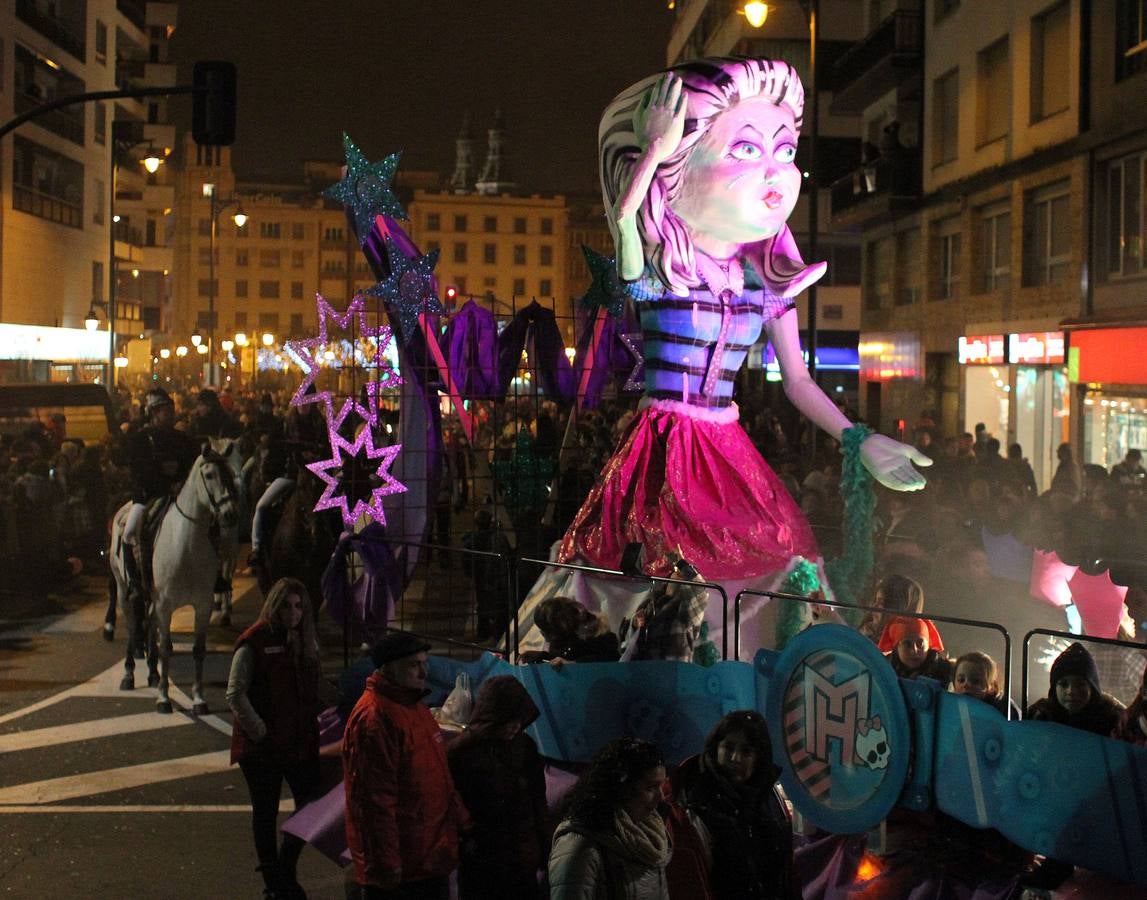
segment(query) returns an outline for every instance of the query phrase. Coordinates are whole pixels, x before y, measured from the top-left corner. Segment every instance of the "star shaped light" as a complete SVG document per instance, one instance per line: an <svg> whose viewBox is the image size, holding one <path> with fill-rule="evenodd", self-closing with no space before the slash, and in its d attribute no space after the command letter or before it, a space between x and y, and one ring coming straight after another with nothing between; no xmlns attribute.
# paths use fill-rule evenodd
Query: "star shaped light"
<svg viewBox="0 0 1147 900"><path fill-rule="evenodd" d="M385 348L392 339L392 331L386 324L371 328L367 322L364 296L357 294L343 313L336 311L320 294L316 294L317 313L319 332L317 337L298 340L288 340L285 345L288 355L304 372L304 378L290 401L290 406L301 406L321 402L327 421L337 428L352 409L371 425L377 421L377 399L379 389L393 387L402 384L402 378L387 364L383 366ZM336 418L333 413L333 399L329 390L315 390L315 379L327 360L322 348L330 342L329 325L332 320L339 329L355 331L359 338L375 338L374 359L379 378L366 382L367 403L365 407L355 399L348 400Z"/></svg>
<svg viewBox="0 0 1147 900"><path fill-rule="evenodd" d="M505 494L507 508L515 509L526 507L539 507L544 504L548 496L549 485L553 470L553 460L547 457L538 457L534 455L532 442L527 429L519 429L515 451L512 459L495 461L490 464L499 485Z"/></svg>
<svg viewBox="0 0 1147 900"><path fill-rule="evenodd" d="M352 444L348 442L332 430L330 434L332 458L305 465L326 485L314 508L316 512L326 509L339 509L346 529L351 531L361 515L365 514L381 525L386 525L383 497L408 490L389 471L402 445L398 444L380 448L375 448L371 427L362 428ZM343 478L330 470L340 470L364 457L364 462L372 463L379 460L373 474L382 480L379 486L372 488L369 502L355 498L353 508L348 503L348 496L344 493L336 493L343 485Z"/></svg>
<svg viewBox="0 0 1147 900"><path fill-rule="evenodd" d="M635 360L635 365L628 377L623 388L624 391L638 391L644 389L644 368L645 362L642 350L643 346L641 332L634 333L619 333L618 338L624 345Z"/></svg>
<svg viewBox="0 0 1147 900"><path fill-rule="evenodd" d="M409 341L417 329L419 316L424 313L442 315L446 312L434 291L432 279L439 252L437 248L424 255L409 257L398 247L392 238L386 237L386 244L390 275L367 291L369 295L383 298L397 310L404 343Z"/></svg>
<svg viewBox="0 0 1147 900"><path fill-rule="evenodd" d="M581 305L587 309L605 308L615 318L620 316L624 310L625 296L613 257L602 256L586 245L582 245L582 250L592 277L591 285L581 300Z"/></svg>
<svg viewBox="0 0 1147 900"><path fill-rule="evenodd" d="M392 153L379 162L370 163L348 134L344 133L343 142L346 161L346 173L343 179L323 191L324 197L344 204L352 209L355 217L355 228L360 244L366 241L374 226L376 215L387 215L399 219L406 219L406 214L390 186L400 158L400 153Z"/></svg>

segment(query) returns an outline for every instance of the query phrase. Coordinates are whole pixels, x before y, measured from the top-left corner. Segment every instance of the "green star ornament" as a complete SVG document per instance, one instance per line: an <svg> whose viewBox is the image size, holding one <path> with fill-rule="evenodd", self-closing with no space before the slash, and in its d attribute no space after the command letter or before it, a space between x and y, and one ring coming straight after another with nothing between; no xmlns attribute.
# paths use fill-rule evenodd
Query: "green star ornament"
<svg viewBox="0 0 1147 900"><path fill-rule="evenodd" d="M583 244L582 250L592 277L591 285L581 300L582 307L591 310L601 307L606 308L610 314L616 318L621 316L624 308L625 294L618 276L614 259L600 254Z"/></svg>
<svg viewBox="0 0 1147 900"><path fill-rule="evenodd" d="M346 161L346 175L342 180L323 191L323 196L353 209L356 231L360 244L364 243L373 229L376 215L387 215L397 219L406 219L406 214L391 188L391 184L400 158L400 153L392 153L376 164L369 162L348 134L344 133L343 142Z"/></svg>

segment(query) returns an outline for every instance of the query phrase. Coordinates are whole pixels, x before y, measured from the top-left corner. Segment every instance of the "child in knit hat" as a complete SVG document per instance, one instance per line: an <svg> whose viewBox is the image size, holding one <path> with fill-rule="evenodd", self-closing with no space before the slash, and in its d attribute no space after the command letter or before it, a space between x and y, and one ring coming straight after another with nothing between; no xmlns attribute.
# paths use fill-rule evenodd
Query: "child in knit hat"
<svg viewBox="0 0 1147 900"><path fill-rule="evenodd" d="M1147 746L1147 668L1145 666L1143 678L1139 693L1134 700L1122 713L1118 723L1111 736L1117 739L1127 741L1142 746Z"/></svg>
<svg viewBox="0 0 1147 900"><path fill-rule="evenodd" d="M951 660L942 655L943 645L934 624L928 620L908 617L896 617L887 624L879 644L897 675L903 678L929 677L939 681L946 690L951 680L953 665Z"/></svg>
<svg viewBox="0 0 1147 900"><path fill-rule="evenodd" d="M1123 707L1119 701L1101 690L1097 667L1091 654L1081 643L1075 642L1056 659L1051 668L1048 696L1033 703L1025 715L1025 719L1056 722L1104 736L1109 736L1118 723Z"/></svg>

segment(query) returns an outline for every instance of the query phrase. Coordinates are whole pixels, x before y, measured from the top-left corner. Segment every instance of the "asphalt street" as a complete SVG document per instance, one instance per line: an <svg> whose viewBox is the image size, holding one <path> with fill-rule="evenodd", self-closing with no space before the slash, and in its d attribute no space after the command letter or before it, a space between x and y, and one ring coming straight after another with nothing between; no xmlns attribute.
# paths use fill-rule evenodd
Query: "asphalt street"
<svg viewBox="0 0 1147 900"><path fill-rule="evenodd" d="M178 610L173 624L172 698L177 710L166 717L155 712L155 690L146 688L146 664L137 663L135 691L120 691L124 652L122 622L113 644L100 639L106 599L104 579L82 578L66 594L35 598L0 595L0 853L0 896L26 898L260 898L263 884L255 868L247 790L238 768L229 765L231 719L224 697L233 641L257 615L262 597L250 579L237 579L233 626L211 626L204 683L211 714L197 718L190 713L191 609ZM308 847L300 862L299 878L311 898L343 898L344 872ZM293 808L285 791L281 819Z"/></svg>

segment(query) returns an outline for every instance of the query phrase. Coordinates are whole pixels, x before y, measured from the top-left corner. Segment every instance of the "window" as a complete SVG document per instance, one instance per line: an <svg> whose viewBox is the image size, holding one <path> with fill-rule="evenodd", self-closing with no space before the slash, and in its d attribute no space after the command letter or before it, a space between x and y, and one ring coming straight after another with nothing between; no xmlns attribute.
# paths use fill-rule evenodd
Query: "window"
<svg viewBox="0 0 1147 900"><path fill-rule="evenodd" d="M198 265L203 266L208 266L212 265L212 251L210 246L202 246L198 248ZM218 255L218 251L216 251L216 258Z"/></svg>
<svg viewBox="0 0 1147 900"><path fill-rule="evenodd" d="M468 222L467 215L454 215L454 232L466 232L468 227Z"/></svg>
<svg viewBox="0 0 1147 900"><path fill-rule="evenodd" d="M145 246L151 247L158 246L157 240L158 230L157 219L150 217L146 220L145 229Z"/></svg>
<svg viewBox="0 0 1147 900"><path fill-rule="evenodd" d="M259 283L259 297L263 299L278 299L280 296L280 286L278 280L261 280Z"/></svg>
<svg viewBox="0 0 1147 900"><path fill-rule="evenodd" d="M438 213L428 213L426 216L426 231L438 231L441 229L440 216Z"/></svg>
<svg viewBox="0 0 1147 900"><path fill-rule="evenodd" d="M211 220L208 216L208 218L199 218L197 222L197 234L201 237L210 237L212 233Z"/></svg>
<svg viewBox="0 0 1147 900"><path fill-rule="evenodd" d="M259 264L261 268L278 268L281 264L281 254L279 250L270 250L264 249L259 251Z"/></svg>
<svg viewBox="0 0 1147 900"><path fill-rule="evenodd" d="M513 281L512 293L514 297L524 296L526 291L525 286L525 280L521 278L515 278Z"/></svg>
<svg viewBox="0 0 1147 900"><path fill-rule="evenodd" d="M248 281L245 279L235 280L235 294L236 298L248 298Z"/></svg>
<svg viewBox="0 0 1147 900"><path fill-rule="evenodd" d="M305 265L305 252L301 250L295 250L291 252L291 264L292 268L303 268Z"/></svg>
<svg viewBox="0 0 1147 900"><path fill-rule="evenodd" d="M1108 172L1108 273L1114 276L1138 275L1144 269L1143 250L1144 202L1144 168L1147 164L1147 154L1137 154L1111 162Z"/></svg>
<svg viewBox="0 0 1147 900"><path fill-rule="evenodd" d="M490 264L495 264L497 261L497 245L492 243L485 243L483 250L483 262Z"/></svg>
<svg viewBox="0 0 1147 900"><path fill-rule="evenodd" d="M93 139L96 144L106 145L107 123L107 113L106 104L101 101L97 101L93 106Z"/></svg>
<svg viewBox="0 0 1147 900"><path fill-rule="evenodd" d="M278 313L259 313L258 318L258 327L261 331L272 332L277 332L279 328L279 317Z"/></svg>
<svg viewBox="0 0 1147 900"><path fill-rule="evenodd" d="M84 168L82 164L16 134L13 143L13 209L74 228L83 228Z"/></svg>
<svg viewBox="0 0 1147 900"><path fill-rule="evenodd" d="M104 301L104 263L101 261L92 261L92 273L91 296L94 301Z"/></svg>
<svg viewBox="0 0 1147 900"><path fill-rule="evenodd" d="M213 295L212 288L212 280L205 278L200 278L197 284L197 292L199 297L210 297ZM214 294L218 295L218 278L214 283L215 290Z"/></svg>
<svg viewBox="0 0 1147 900"><path fill-rule="evenodd" d="M1147 69L1147 0L1117 0L1116 21L1116 80L1118 81Z"/></svg>
<svg viewBox="0 0 1147 900"><path fill-rule="evenodd" d="M549 297L553 295L552 284L552 279L541 279L539 283L539 292L542 297Z"/></svg>
<svg viewBox="0 0 1147 900"><path fill-rule="evenodd" d="M1068 108L1070 97L1069 66L1067 62L1069 54L1070 3L1063 2L1032 19L1031 86L1031 121L1036 122Z"/></svg>
<svg viewBox="0 0 1147 900"><path fill-rule="evenodd" d="M96 62L101 65L106 65L108 50L108 29L106 23L97 19L95 25L95 48L94 50Z"/></svg>
<svg viewBox="0 0 1147 900"><path fill-rule="evenodd" d="M213 330L214 326L218 324L218 311L211 314L204 310L197 311L196 322L196 330L201 332Z"/></svg>
<svg viewBox="0 0 1147 900"><path fill-rule="evenodd" d="M933 166L937 166L956 159L958 152L958 69L953 69L933 82L933 103L932 124L933 128L932 147Z"/></svg>
<svg viewBox="0 0 1147 900"><path fill-rule="evenodd" d="M483 286L487 288L492 288L496 286L496 277L483 277Z"/></svg>
<svg viewBox="0 0 1147 900"><path fill-rule="evenodd" d="M896 236L895 304L901 306L913 304L921 298L924 281L924 255L922 251L922 241L920 228L910 228L900 232Z"/></svg>
<svg viewBox="0 0 1147 900"><path fill-rule="evenodd" d="M1011 105L1011 83L1009 61L1009 38L1004 37L980 52L977 59L977 90L976 125L977 147L1004 137L1010 131Z"/></svg>
<svg viewBox="0 0 1147 900"><path fill-rule="evenodd" d="M342 243L345 239L345 233L343 228L339 227L327 227L324 231L323 241L330 243Z"/></svg>
<svg viewBox="0 0 1147 900"><path fill-rule="evenodd" d="M880 309L891 305L893 293L893 270L894 238L888 237L872 242L867 249L867 278L866 309Z"/></svg>
<svg viewBox="0 0 1147 900"><path fill-rule="evenodd" d="M513 221L513 232L519 234L526 234L526 217L515 217Z"/></svg>
<svg viewBox="0 0 1147 900"><path fill-rule="evenodd" d="M936 277L931 299L937 300L954 298L957 294L960 276L961 235L959 229L959 217L954 216L933 222L933 228L935 252L933 257L936 268Z"/></svg>
<svg viewBox="0 0 1147 900"><path fill-rule="evenodd" d="M281 237L281 223L274 221L262 221L260 224L260 237L272 239L277 239Z"/></svg>
<svg viewBox="0 0 1147 900"><path fill-rule="evenodd" d="M106 202L105 191L105 182L101 179L93 179L92 218L92 223L102 225L105 221L105 206Z"/></svg>
<svg viewBox="0 0 1147 900"><path fill-rule="evenodd" d="M825 304L821 310L821 314L824 321L843 321L843 304Z"/></svg>
<svg viewBox="0 0 1147 900"><path fill-rule="evenodd" d="M295 240L304 240L306 236L306 228L305 223L298 222L292 223L291 230L291 237Z"/></svg>
<svg viewBox="0 0 1147 900"><path fill-rule="evenodd" d="M465 263L467 260L467 244L464 242L455 242L453 245L453 261L457 263Z"/></svg>
<svg viewBox="0 0 1147 900"><path fill-rule="evenodd" d="M299 281L291 281L291 299L303 299L303 282Z"/></svg>
<svg viewBox="0 0 1147 900"><path fill-rule="evenodd" d="M549 217L543 217L540 221L540 232L544 235L549 235L553 234L553 219Z"/></svg>
<svg viewBox="0 0 1147 900"><path fill-rule="evenodd" d="M1049 284L1061 281L1066 277L1070 260L1071 225L1069 219L1069 182L1065 180L1028 192L1025 197L1024 220L1024 285L1031 286Z"/></svg>
<svg viewBox="0 0 1147 900"><path fill-rule="evenodd" d="M540 247L540 264L544 266L553 266L553 247L550 245L544 245Z"/></svg>
<svg viewBox="0 0 1147 900"><path fill-rule="evenodd" d="M465 276L456 276L454 280L454 284L459 294L465 295L467 290L467 284Z"/></svg>
<svg viewBox="0 0 1147 900"><path fill-rule="evenodd" d="M235 314L235 327L237 331L243 331L248 326L248 317L246 311L237 311Z"/></svg>
<svg viewBox="0 0 1147 900"><path fill-rule="evenodd" d="M979 271L977 281L980 292L989 292L1007 288L1010 280L1011 236L1011 222L1010 201L1005 200L982 208L979 213L978 245L976 254Z"/></svg>
<svg viewBox="0 0 1147 900"><path fill-rule="evenodd" d="M526 261L526 249L525 245L519 244L515 244L513 248L513 263L516 265L525 265Z"/></svg>
<svg viewBox="0 0 1147 900"><path fill-rule="evenodd" d="M483 230L487 233L496 233L497 229L497 216L485 216L483 222Z"/></svg>
<svg viewBox="0 0 1147 900"><path fill-rule="evenodd" d="M247 267L249 264L249 250L246 248L240 248L235 250L235 263L237 267Z"/></svg>
<svg viewBox="0 0 1147 900"><path fill-rule="evenodd" d="M299 313L292 313L290 316L290 335L300 335L303 331L303 316Z"/></svg>
<svg viewBox="0 0 1147 900"><path fill-rule="evenodd" d="M844 285L857 286L861 285L861 256L860 247L855 245L833 245L831 249L831 261L828 274L831 278L831 285L836 286Z"/></svg>

